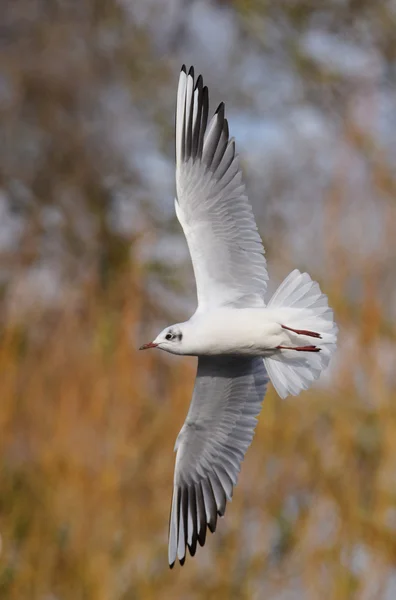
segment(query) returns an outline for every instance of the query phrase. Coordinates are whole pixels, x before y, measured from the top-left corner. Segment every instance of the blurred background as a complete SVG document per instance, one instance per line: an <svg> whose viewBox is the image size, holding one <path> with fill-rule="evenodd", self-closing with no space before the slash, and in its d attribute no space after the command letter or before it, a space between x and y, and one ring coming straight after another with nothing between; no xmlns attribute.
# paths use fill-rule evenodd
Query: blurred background
<svg viewBox="0 0 396 600"><path fill-rule="evenodd" d="M396 597L396 50L396 4L394 0L228 0L3 0L0 20L0 598L7 600L264 599L269 600L330 599L391 600ZM184 567L168 571L167 535L174 462L173 445L186 414L194 383L195 361L135 350L165 325L187 318L195 306L194 281L186 244L174 214L174 115L176 87L181 63L192 64L209 86L212 110L225 99L232 136L236 137L248 191L266 248L273 290L294 266L310 272L328 294L340 327L340 347L329 371L312 390L282 402L269 387L253 444L248 452L233 499L217 531Z"/></svg>

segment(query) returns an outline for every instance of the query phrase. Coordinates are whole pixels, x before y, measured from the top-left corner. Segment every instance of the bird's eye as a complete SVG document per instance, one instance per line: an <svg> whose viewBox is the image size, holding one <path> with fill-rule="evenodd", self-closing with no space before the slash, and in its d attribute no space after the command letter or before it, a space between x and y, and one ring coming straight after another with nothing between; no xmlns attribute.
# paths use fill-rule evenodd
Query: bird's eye
<svg viewBox="0 0 396 600"><path fill-rule="evenodd" d="M167 333L169 334L166 334L165 339L167 340L171 340L173 339L173 335L171 333Z"/></svg>

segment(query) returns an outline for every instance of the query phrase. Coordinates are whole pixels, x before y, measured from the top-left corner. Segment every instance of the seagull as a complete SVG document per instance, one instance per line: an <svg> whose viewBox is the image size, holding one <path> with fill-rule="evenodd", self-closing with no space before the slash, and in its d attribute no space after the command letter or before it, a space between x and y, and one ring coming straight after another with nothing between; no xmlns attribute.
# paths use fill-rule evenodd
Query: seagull
<svg viewBox="0 0 396 600"><path fill-rule="evenodd" d="M183 64L178 84L176 114L176 189L175 210L188 244L195 275L198 305L190 320L166 328L152 341L139 349L158 348L172 354L198 356L198 363L194 392L187 416L175 444L176 457L173 493L170 515L168 552L169 566L173 567L177 559L183 566L188 550L193 557L198 545L205 545L207 529L215 532L218 518L224 515L227 501L231 500L243 458L252 441L257 420L269 379L282 399L308 388L327 366L336 347L337 329L327 298L308 274L293 269L266 304L265 299L268 277L263 246L246 193L233 138L230 138L224 103L220 104L208 124L209 103L208 92L201 75L195 81L193 66L187 71Z"/></svg>

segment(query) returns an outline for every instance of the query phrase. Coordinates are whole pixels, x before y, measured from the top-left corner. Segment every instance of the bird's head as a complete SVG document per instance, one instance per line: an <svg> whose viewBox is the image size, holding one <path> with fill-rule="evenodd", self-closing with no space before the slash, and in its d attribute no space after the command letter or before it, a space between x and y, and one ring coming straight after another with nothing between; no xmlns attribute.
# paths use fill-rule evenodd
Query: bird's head
<svg viewBox="0 0 396 600"><path fill-rule="evenodd" d="M184 324L178 324L166 328L151 342L143 345L138 349L143 350L151 348L158 348L174 354L185 354L185 329Z"/></svg>

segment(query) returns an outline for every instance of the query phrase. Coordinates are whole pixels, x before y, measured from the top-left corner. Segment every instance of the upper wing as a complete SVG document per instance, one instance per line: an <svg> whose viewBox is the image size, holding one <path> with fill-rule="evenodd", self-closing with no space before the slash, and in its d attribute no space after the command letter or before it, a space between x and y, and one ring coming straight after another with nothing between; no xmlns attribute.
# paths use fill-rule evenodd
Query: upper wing
<svg viewBox="0 0 396 600"><path fill-rule="evenodd" d="M208 108L208 91L199 75L194 87L194 72L192 67L188 74L183 66L179 80L176 115L176 176L177 198L175 202L176 212L185 234L192 259L196 282L199 309L206 305L262 306L268 278L262 243L245 190L233 139L229 140L228 124L224 114L224 104L221 103L207 128Z"/></svg>
<svg viewBox="0 0 396 600"><path fill-rule="evenodd" d="M197 376L192 400L187 417L176 441L177 452L169 533L169 563L172 568L177 556L184 565L187 545L191 555L195 554L197 540L202 547L205 542L207 525L212 532L216 530L217 515L223 516L227 500L231 498L244 455L252 440L258 415L268 382L267 375L262 358L224 357L199 357Z"/></svg>

